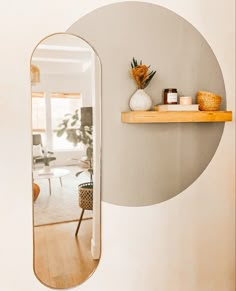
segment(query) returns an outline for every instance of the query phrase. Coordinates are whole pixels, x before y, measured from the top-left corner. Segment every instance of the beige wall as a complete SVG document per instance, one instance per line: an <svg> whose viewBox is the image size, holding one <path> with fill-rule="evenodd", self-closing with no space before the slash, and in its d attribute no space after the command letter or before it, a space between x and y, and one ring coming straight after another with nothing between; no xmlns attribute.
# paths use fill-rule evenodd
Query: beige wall
<svg viewBox="0 0 236 291"><path fill-rule="evenodd" d="M234 181L235 177L234 166L235 155L234 150L235 122L226 124L221 142L213 159L199 179L178 196L164 203L143 207L121 207L102 202L102 259L95 274L79 288L73 290L124 291L160 290L165 291L234 291ZM31 174L30 91L29 60L34 47L41 39L51 33L65 31L83 15L101 5L116 2L114 1L83 1L70 0L52 1L42 0L37 2L26 0L1 3L0 21L1 37L0 56L1 70L0 87L1 91L0 106L1 142L0 147L2 155L0 167L1 187L1 223L0 262L1 276L0 289L5 291L46 290L47 288L40 284L34 276L32 266L32 241ZM192 0L157 0L151 2L159 4L171 9L188 20L200 31L210 44L220 64L225 82L228 108L235 108L234 35L234 1Z"/></svg>
<svg viewBox="0 0 236 291"><path fill-rule="evenodd" d="M200 90L214 92L222 97L221 111L225 109L226 105L225 88L222 74L219 65L213 52L205 40L195 28L185 20L171 11L160 6L146 3L124 2L107 6L90 13L77 21L67 31L82 37L88 41L96 50L102 63L102 133L102 201L124 206L144 206L162 202L175 196L191 185L203 172L215 153L224 129L224 123L203 123L147 124L125 124L121 123L120 111L129 111L129 102L131 95L136 91L136 86L129 73L130 62L134 56L158 72L145 91L152 97L153 105L163 103L163 88L177 88L179 96L192 96L195 102L196 92Z"/></svg>

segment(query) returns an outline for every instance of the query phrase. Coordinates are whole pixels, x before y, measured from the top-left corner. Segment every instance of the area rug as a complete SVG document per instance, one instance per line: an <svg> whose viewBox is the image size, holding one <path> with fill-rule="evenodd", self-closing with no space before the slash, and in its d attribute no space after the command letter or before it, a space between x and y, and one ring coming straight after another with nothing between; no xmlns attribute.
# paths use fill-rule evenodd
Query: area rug
<svg viewBox="0 0 236 291"><path fill-rule="evenodd" d="M39 226L44 225L64 222L75 221L79 219L82 209L78 205L78 185L86 181L88 177L84 173L78 178L75 177L75 173L79 170L75 167L65 167L70 171L68 175L62 177L62 186L61 186L59 178L51 178L51 196L49 193L49 184L47 179L39 179L34 181L40 186L40 193L37 199L34 203L34 226ZM84 213L83 219L92 218L92 211L87 211L87 209Z"/></svg>

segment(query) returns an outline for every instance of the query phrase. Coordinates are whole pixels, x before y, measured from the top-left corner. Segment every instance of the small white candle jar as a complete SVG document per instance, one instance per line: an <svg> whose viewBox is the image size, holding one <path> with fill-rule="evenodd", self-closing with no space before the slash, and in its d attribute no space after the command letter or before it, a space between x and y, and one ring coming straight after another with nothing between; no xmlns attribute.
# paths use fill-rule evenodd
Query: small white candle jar
<svg viewBox="0 0 236 291"><path fill-rule="evenodd" d="M182 105L191 105L192 103L192 97L190 96L183 96L179 98L179 103Z"/></svg>

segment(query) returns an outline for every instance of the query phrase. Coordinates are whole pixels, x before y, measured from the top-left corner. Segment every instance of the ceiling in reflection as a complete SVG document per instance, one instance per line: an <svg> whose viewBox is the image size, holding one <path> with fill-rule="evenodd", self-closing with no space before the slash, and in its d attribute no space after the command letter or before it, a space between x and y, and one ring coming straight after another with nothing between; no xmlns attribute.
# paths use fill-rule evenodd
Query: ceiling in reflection
<svg viewBox="0 0 236 291"><path fill-rule="evenodd" d="M91 64L91 55L93 51L90 46L88 46L86 42L73 36L74 35L69 36L68 40L65 46L64 35L62 34L58 34L46 39L42 42L38 46L33 55L32 59L32 63L36 65L40 68L41 72L47 74L65 74L65 72L70 73L81 73L85 72L90 68Z"/></svg>

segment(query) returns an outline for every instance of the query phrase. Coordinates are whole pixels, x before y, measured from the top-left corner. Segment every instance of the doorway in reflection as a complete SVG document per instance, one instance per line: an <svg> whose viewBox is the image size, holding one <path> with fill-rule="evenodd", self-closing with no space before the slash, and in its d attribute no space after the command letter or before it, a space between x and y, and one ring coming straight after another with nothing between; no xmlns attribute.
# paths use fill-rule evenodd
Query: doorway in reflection
<svg viewBox="0 0 236 291"><path fill-rule="evenodd" d="M37 277L43 284L53 288L70 288L83 282L95 271L100 255L100 118L100 103L101 97L100 62L92 47L82 39L76 36L67 34L54 34L44 39L34 50L31 61L32 122L32 160L33 194L34 258L34 270Z"/></svg>

